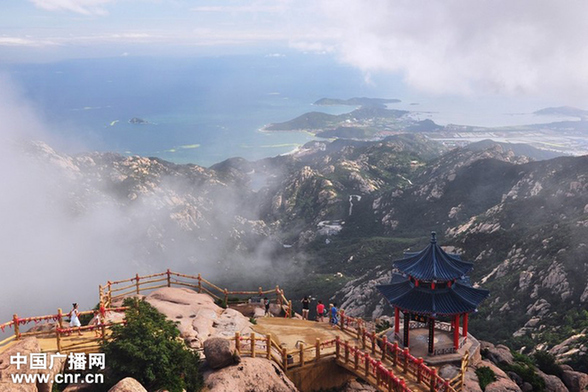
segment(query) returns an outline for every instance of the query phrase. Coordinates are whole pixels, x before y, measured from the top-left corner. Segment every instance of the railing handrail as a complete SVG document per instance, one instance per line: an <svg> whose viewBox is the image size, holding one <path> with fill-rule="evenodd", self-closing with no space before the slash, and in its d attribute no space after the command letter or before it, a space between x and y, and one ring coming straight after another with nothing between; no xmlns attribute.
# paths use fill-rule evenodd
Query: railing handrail
<svg viewBox="0 0 588 392"><path fill-rule="evenodd" d="M255 356L257 350L265 350L265 356L277 363L285 370L294 366L303 366L314 359L305 359L305 353L315 352L315 360L334 355L338 360L343 348L346 366L351 353L354 357L356 370L360 367L357 362L361 356L364 362L363 367L366 377L370 376L376 380L376 387L393 384L395 391L410 391L402 379L395 376L391 369L386 368L381 361L389 360L395 367L401 366L404 372L416 377L419 383L430 382L432 391L456 392L452 385L457 379L447 380L440 377L433 368L426 366L421 358L416 358L409 353L408 349L402 349L395 343L388 342L386 336L377 336L375 331L368 331L364 319L347 316L342 309L339 328L356 339L362 348L354 347L338 338L321 342L318 338L314 346L301 344L299 348L288 351L272 340L270 333L264 337L256 337L255 333L241 337L238 333L231 339L235 341L237 351ZM99 314L101 320L97 325L69 328L62 327L64 315L60 308L57 314L24 318L19 318L15 313L13 320L0 324L2 332L7 327L15 329L14 335L0 342L1 346L22 336L18 327L33 322L52 320L59 323L53 331L36 331L24 333L28 335L41 335L54 334L57 340L58 351L62 351L61 337L76 331L92 331L100 329L102 333L101 339L106 339L106 330L115 325L124 324L124 321L105 323L106 312L118 312L128 309L123 307L112 308L112 300L131 294L136 294L162 287L170 287L176 285L194 288L200 293L205 292L229 305L229 296L246 295L250 296L275 295L275 301L286 311L286 317L293 317L292 301L287 300L283 290L278 286L270 290L264 290L260 286L257 291L251 290L231 291L223 289L203 278L200 274L196 276L173 272L168 269L166 272L141 276L137 274L133 278L116 281L108 281L106 285L99 286L99 310L82 311L79 315ZM290 364L287 357L299 356L299 364ZM167 282L162 285L148 286L159 282ZM98 341L95 337L86 341ZM131 283L122 287L116 287L126 283ZM74 346L84 345L83 341ZM192 281L179 280L178 278L187 279ZM244 346L241 342L250 342Z"/></svg>
<svg viewBox="0 0 588 392"><path fill-rule="evenodd" d="M121 298L134 293L139 294L146 291L162 287L170 287L173 285L185 286L195 288L201 293L204 291L216 298L222 300L226 306L229 301L229 296L251 296L274 295L276 302L284 308L287 316L292 317L293 313L290 301L285 297L284 292L279 287L263 290L261 286L256 290L230 290L222 288L202 277L201 274L195 275L184 274L172 271L168 269L166 272L141 276L137 274L135 277L129 279L114 281L110 281L105 285L100 285L100 301L110 305L113 299ZM167 279L167 285L148 287L144 287L145 284L162 282ZM177 278L189 279L189 281L178 280ZM128 285L120 287L119 284L129 283ZM160 277L162 279L152 279Z"/></svg>

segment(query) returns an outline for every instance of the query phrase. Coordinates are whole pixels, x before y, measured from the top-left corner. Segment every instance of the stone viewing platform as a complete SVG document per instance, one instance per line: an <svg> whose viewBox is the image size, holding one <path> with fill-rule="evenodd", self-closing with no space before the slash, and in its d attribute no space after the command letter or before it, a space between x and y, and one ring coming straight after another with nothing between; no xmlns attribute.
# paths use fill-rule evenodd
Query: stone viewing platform
<svg viewBox="0 0 588 392"><path fill-rule="evenodd" d="M130 296L143 298L167 317L177 323L180 334L187 346L200 351L208 339L219 338L229 342L231 349L240 357L262 358L275 364L302 392L337 387L349 380L360 378L380 391L435 391L452 392L462 390L466 369L470 355L465 345L463 358L460 352L451 353L451 356L437 355L433 364L428 356L422 356L419 329L415 329L410 347L404 348L390 338L390 330L376 335L372 325L358 318L347 317L342 309L339 323L333 326L327 322L302 320L292 310L292 302L286 298L283 290L277 287L268 290L236 291L221 288L201 277L176 273L169 270L165 273L134 277L123 281L109 282L99 287L99 309L79 313L93 316L100 321L95 324L72 328L65 325L65 317L60 308L56 314L29 318L20 318L15 314L12 321L0 325L2 330L11 329L15 333L0 343L0 356L19 348L29 336L38 342L38 351L46 353L98 352L102 341L109 339L111 326L125 324L122 300ZM257 312L261 305L250 300L264 296L271 298L270 311L274 317L257 317L255 323L250 323L249 316L237 310ZM461 371L450 379L441 377L436 366L440 366L443 356L449 361L461 364ZM33 322L37 325L24 333L24 326Z"/></svg>

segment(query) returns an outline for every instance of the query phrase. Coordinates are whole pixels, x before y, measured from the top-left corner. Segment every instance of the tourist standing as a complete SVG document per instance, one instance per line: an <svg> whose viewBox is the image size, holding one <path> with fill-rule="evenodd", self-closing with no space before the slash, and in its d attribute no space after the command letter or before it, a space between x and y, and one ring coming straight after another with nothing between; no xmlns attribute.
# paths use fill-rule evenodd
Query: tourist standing
<svg viewBox="0 0 588 392"><path fill-rule="evenodd" d="M310 299L307 297L309 296L306 296L301 300L303 309L302 310L302 316L303 320L308 320L309 309L310 305Z"/></svg>
<svg viewBox="0 0 588 392"><path fill-rule="evenodd" d="M330 311L331 309L331 316L330 320L333 327L335 327L338 323L338 310L336 306L338 304L334 303L331 305Z"/></svg>
<svg viewBox="0 0 588 392"><path fill-rule="evenodd" d="M77 303L73 303L73 309L69 312L68 316L70 317L70 328L74 328L77 327L78 329L78 334L82 336L81 329L81 323L79 319L79 315L80 315L78 308L78 304Z"/></svg>
<svg viewBox="0 0 588 392"><path fill-rule="evenodd" d="M324 322L324 316L325 306L320 299L318 302L316 309L317 313L317 321L320 322Z"/></svg>
<svg viewBox="0 0 588 392"><path fill-rule="evenodd" d="M265 315L265 317L271 317L270 310L270 301L266 296L264 299Z"/></svg>

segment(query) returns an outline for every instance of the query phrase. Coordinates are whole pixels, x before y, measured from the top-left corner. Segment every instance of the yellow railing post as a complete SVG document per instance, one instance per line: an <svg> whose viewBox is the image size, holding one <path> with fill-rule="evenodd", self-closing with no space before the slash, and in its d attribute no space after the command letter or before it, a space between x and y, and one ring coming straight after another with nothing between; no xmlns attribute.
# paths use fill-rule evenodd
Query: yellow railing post
<svg viewBox="0 0 588 392"><path fill-rule="evenodd" d="M167 287L171 287L171 274L170 269L167 269L166 273L167 275Z"/></svg>
<svg viewBox="0 0 588 392"><path fill-rule="evenodd" d="M285 347L282 347L282 357L284 369L286 372L288 368L288 363L287 350Z"/></svg>
<svg viewBox="0 0 588 392"><path fill-rule="evenodd" d="M253 333L252 331L250 335L251 341L251 357L254 358L256 357L255 346L255 341L256 339L254 331Z"/></svg>
<svg viewBox="0 0 588 392"><path fill-rule="evenodd" d="M362 327L361 341L362 345L362 349L366 350L366 332L364 328Z"/></svg>
<svg viewBox="0 0 588 392"><path fill-rule="evenodd" d="M101 336L103 341L107 340L106 339L106 332L105 319L101 316L100 315L101 325Z"/></svg>
<svg viewBox="0 0 588 392"><path fill-rule="evenodd" d="M398 351L399 347L397 342L394 342L394 345L393 350L394 350L392 359L393 365L393 366L397 366L398 358Z"/></svg>
<svg viewBox="0 0 588 392"><path fill-rule="evenodd" d="M302 342L300 342L299 349L300 362L301 366L304 366L304 343Z"/></svg>
<svg viewBox="0 0 588 392"><path fill-rule="evenodd" d="M281 308L282 302L282 300L280 296L280 290L278 285L276 285L276 302Z"/></svg>
<svg viewBox="0 0 588 392"><path fill-rule="evenodd" d="M335 340L336 348L336 360L338 360L340 355L340 339L338 335Z"/></svg>
<svg viewBox="0 0 588 392"><path fill-rule="evenodd" d="M357 345L355 345L354 362L354 368L356 373L359 367L359 350Z"/></svg>
<svg viewBox="0 0 588 392"><path fill-rule="evenodd" d="M266 337L266 342L267 358L268 360L271 359L271 333L268 333Z"/></svg>
<svg viewBox="0 0 588 392"><path fill-rule="evenodd" d="M293 311L292 302L290 299L289 304L289 312L290 318L293 318L294 316Z"/></svg>
<svg viewBox="0 0 588 392"><path fill-rule="evenodd" d="M409 353L409 349L407 348L405 348L403 352L404 359L403 364L403 373L407 373L408 369Z"/></svg>
<svg viewBox="0 0 588 392"><path fill-rule="evenodd" d="M235 333L235 345L236 353L240 355L241 354L240 339L240 333L241 332L237 331Z"/></svg>
<svg viewBox="0 0 588 392"><path fill-rule="evenodd" d="M417 377L417 381L419 384L422 383L422 367L424 360L422 357L419 357L418 360Z"/></svg>
<svg viewBox="0 0 588 392"><path fill-rule="evenodd" d="M19 325L18 316L17 314L14 314L13 317L14 330L15 334L15 339L18 340L20 339L20 329Z"/></svg>
<svg viewBox="0 0 588 392"><path fill-rule="evenodd" d="M107 284L108 288L107 305L106 307L111 307L112 305L112 290L111 285L112 287L111 281L108 281Z"/></svg>
<svg viewBox="0 0 588 392"><path fill-rule="evenodd" d="M61 351L61 340L60 331L58 331L62 328L63 324L63 320L62 322L63 317L62 310L61 308L58 308L58 324L56 327L56 332L57 350L59 354Z"/></svg>
<svg viewBox="0 0 588 392"><path fill-rule="evenodd" d="M201 274L199 273L197 278L198 282L198 293L202 293L202 281Z"/></svg>
<svg viewBox="0 0 588 392"><path fill-rule="evenodd" d="M225 287L224 292L224 303L226 309L228 306L228 291Z"/></svg>
<svg viewBox="0 0 588 392"><path fill-rule="evenodd" d="M140 293L140 285L139 280L140 278L137 272L135 279L136 281L136 294L139 295Z"/></svg>
<svg viewBox="0 0 588 392"><path fill-rule="evenodd" d="M315 361L319 361L320 359L320 354L321 356L320 349L320 338L316 338L315 345Z"/></svg>
<svg viewBox="0 0 588 392"><path fill-rule="evenodd" d="M103 295L103 290L102 285L99 285L99 305L100 307L104 306Z"/></svg>

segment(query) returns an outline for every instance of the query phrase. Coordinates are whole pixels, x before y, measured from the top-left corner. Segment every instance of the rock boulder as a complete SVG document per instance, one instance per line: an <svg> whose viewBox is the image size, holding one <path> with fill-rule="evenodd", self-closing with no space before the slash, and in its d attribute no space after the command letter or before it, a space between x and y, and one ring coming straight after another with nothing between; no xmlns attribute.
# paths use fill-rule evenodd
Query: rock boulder
<svg viewBox="0 0 588 392"><path fill-rule="evenodd" d="M513 356L509 348L503 345L499 345L495 346L488 342L481 342L482 347L481 347L484 352L484 354L489 360L495 364L505 363L512 364L514 360Z"/></svg>
<svg viewBox="0 0 588 392"><path fill-rule="evenodd" d="M231 344L227 339L219 338L209 338L204 343L204 353L208 366L213 369L220 369L233 364L236 362L236 357L231 350Z"/></svg>
<svg viewBox="0 0 588 392"><path fill-rule="evenodd" d="M522 392L521 388L517 385L515 381L511 380L506 373L491 362L487 361L480 361L477 365L477 367L489 367L494 373L496 377L496 381L491 383L486 387L485 392Z"/></svg>
<svg viewBox="0 0 588 392"><path fill-rule="evenodd" d="M357 380L349 380L341 389L342 392L377 392L377 389L370 385L366 383L362 383Z"/></svg>
<svg viewBox="0 0 588 392"><path fill-rule="evenodd" d="M237 331L244 335L252 333L251 324L248 319L239 312L233 309L224 309L215 304L212 298L205 294L198 294L192 290L180 288L161 288L149 294L146 298L148 302L169 319L178 323L178 328L182 337L191 348L201 348L205 340L211 337L222 337L226 338L233 337Z"/></svg>
<svg viewBox="0 0 588 392"><path fill-rule="evenodd" d="M521 388L519 388L517 384L511 380L507 378L502 378L488 385L484 391L485 392L522 392Z"/></svg>
<svg viewBox="0 0 588 392"><path fill-rule="evenodd" d="M37 339L33 337L29 337L17 342L0 355L0 392L20 392L51 392L53 386L53 382L32 384L25 384L17 385L12 382L11 374L49 374L49 380L53 380L54 375L61 372L66 359L55 357L53 367L49 369L51 358L49 353L47 356L45 369L31 369L29 361L31 353L41 353L40 347ZM25 357L28 363L21 365L19 370L16 364L10 364L10 357L18 354Z"/></svg>
<svg viewBox="0 0 588 392"><path fill-rule="evenodd" d="M147 392L147 390L136 380L130 377L126 377L120 381L109 390L109 392Z"/></svg>
<svg viewBox="0 0 588 392"><path fill-rule="evenodd" d="M474 392L482 392L482 390L479 385L479 380L473 368L468 368L466 372L465 379L465 383L463 389L463 391Z"/></svg>
<svg viewBox="0 0 588 392"><path fill-rule="evenodd" d="M229 391L240 392L297 392L298 390L292 382L286 377L281 369L272 361L262 358L247 358L242 358L242 362L238 365L226 367L216 371L207 371L203 374L205 386L209 392L225 392Z"/></svg>
<svg viewBox="0 0 588 392"><path fill-rule="evenodd" d="M537 373L545 382L545 389L549 392L569 392L568 388L565 385L561 379L554 375L549 375L544 373L537 368Z"/></svg>
<svg viewBox="0 0 588 392"><path fill-rule="evenodd" d="M588 374L578 372L569 370L564 370L562 379L565 385L570 392L578 392L585 391L588 384Z"/></svg>

